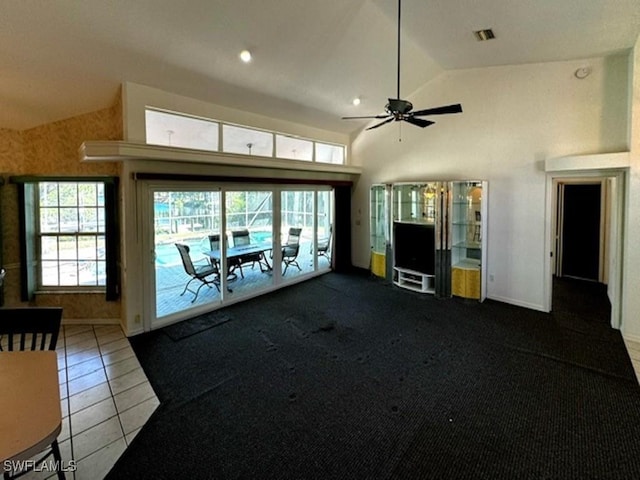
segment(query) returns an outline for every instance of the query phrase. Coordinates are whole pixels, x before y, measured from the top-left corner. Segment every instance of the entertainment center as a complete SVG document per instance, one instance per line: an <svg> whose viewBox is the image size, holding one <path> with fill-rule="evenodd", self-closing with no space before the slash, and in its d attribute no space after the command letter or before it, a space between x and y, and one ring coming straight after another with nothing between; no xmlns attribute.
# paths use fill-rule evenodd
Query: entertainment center
<svg viewBox="0 0 640 480"><path fill-rule="evenodd" d="M445 297L453 295L482 301L486 296L486 218L488 185L485 181L440 181L416 183L412 182L373 186L371 192L371 229L372 273L389 278L396 286L418 292Z"/></svg>

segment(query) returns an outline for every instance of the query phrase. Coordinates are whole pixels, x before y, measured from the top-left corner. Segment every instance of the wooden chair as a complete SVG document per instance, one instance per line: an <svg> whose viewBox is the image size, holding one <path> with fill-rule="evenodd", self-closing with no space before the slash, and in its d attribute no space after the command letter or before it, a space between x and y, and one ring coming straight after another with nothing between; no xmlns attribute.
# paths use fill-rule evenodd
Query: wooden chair
<svg viewBox="0 0 640 480"><path fill-rule="evenodd" d="M62 307L24 307L22 308L0 308L0 335L3 339L0 343L0 352L5 348L9 351L20 350L55 350L62 317Z"/></svg>
<svg viewBox="0 0 640 480"><path fill-rule="evenodd" d="M190 249L187 245L176 243L176 246L180 254L185 271L191 278L186 284L181 296L188 291L194 294L194 297L191 302L193 303L197 299L200 289L205 285L210 288L213 284L219 292L219 268L214 264L209 264L195 267L189 253ZM189 289L189 285L195 280L201 283L196 291ZM212 275L214 279L209 279Z"/></svg>
<svg viewBox="0 0 640 480"><path fill-rule="evenodd" d="M7 351L44 350L55 350L61 324L63 308L58 307L24 307L20 308L0 308L0 352L5 347ZM57 466L57 475L59 479L66 479L62 468L62 461L57 439L55 439L47 451L27 468L18 472L4 471L4 480L12 480L18 478L33 470L44 462L48 457L52 455Z"/></svg>

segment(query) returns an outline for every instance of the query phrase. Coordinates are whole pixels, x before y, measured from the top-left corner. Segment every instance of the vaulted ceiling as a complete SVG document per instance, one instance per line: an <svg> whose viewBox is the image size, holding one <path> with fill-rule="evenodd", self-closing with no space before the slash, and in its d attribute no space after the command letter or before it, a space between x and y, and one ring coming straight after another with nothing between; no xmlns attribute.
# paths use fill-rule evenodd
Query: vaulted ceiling
<svg viewBox="0 0 640 480"><path fill-rule="evenodd" d="M364 122L339 120L341 116L380 114L387 99L396 93L397 0L187 0L180 2L165 0L3 0L0 9L0 128L22 129L110 106L122 82L129 81L239 109L345 133L360 129ZM640 32L640 2L636 0L406 0L402 1L402 97L406 97L445 70L576 59L622 53L632 48ZM497 38L486 42L477 42L472 31L491 27ZM246 48L253 52L253 60L246 65L238 59L239 52ZM355 96L363 100L357 108L350 103ZM456 99L442 99L443 104Z"/></svg>

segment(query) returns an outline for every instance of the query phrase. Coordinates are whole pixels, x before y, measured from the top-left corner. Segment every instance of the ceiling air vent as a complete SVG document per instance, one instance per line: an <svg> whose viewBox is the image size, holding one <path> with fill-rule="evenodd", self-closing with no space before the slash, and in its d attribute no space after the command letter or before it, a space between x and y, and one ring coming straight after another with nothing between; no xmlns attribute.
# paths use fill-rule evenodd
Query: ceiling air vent
<svg viewBox="0 0 640 480"><path fill-rule="evenodd" d="M496 38L495 37L495 36L492 30L493 29L484 29L482 30L474 31L475 38L479 41L484 41L488 40Z"/></svg>

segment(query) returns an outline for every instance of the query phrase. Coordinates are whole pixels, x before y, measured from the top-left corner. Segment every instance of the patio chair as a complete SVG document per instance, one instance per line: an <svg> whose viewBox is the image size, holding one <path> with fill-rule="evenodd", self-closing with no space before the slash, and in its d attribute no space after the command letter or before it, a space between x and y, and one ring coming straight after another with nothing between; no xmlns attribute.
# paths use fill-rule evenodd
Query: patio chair
<svg viewBox="0 0 640 480"><path fill-rule="evenodd" d="M326 258L329 262L331 261L329 252L331 241L331 236L332 232L330 228L328 237L318 239L317 248L317 256ZM310 247L313 249L313 246ZM313 253L312 251L309 253Z"/></svg>
<svg viewBox="0 0 640 480"><path fill-rule="evenodd" d="M302 228L292 227L289 229L287 241L285 245L283 245L282 252L282 260L285 265L283 272L284 276L287 270L290 265L297 267L301 272L301 268L296 260L299 252L300 244L299 244Z"/></svg>
<svg viewBox="0 0 640 480"><path fill-rule="evenodd" d="M194 297L191 302L192 304L197 299L200 289L205 285L210 288L213 284L219 292L220 291L219 286L219 269L214 263L196 267L193 262L189 253L190 249L187 245L176 243L176 246L180 254L185 271L191 278L186 284L181 296L188 291L194 294ZM197 290L191 290L189 287L194 280L201 282ZM208 279L211 275L214 279Z"/></svg>
<svg viewBox="0 0 640 480"><path fill-rule="evenodd" d="M61 323L63 309L59 307L19 307L17 308L0 308L0 337L2 341L0 345L0 351L4 350L1 344L5 344L6 351L45 350L55 350ZM64 480L65 476L61 468L62 462L59 446L56 437L42 456L19 471L4 471L4 480L18 478L42 464L49 456L53 456L57 469L57 477Z"/></svg>

